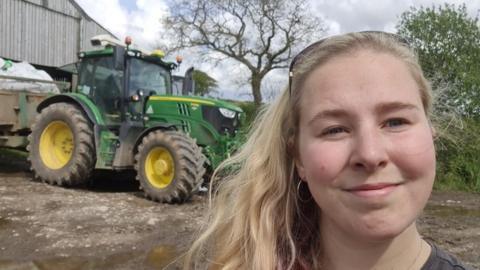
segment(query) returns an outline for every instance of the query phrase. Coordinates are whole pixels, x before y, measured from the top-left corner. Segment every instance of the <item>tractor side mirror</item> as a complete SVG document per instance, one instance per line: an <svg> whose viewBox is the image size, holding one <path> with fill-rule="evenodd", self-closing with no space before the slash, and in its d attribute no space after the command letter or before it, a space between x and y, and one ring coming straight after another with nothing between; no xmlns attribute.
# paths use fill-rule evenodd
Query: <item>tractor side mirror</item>
<svg viewBox="0 0 480 270"><path fill-rule="evenodd" d="M192 67L186 71L182 88L182 94L185 95L193 95L194 93L194 82L193 78L194 68Z"/></svg>
<svg viewBox="0 0 480 270"><path fill-rule="evenodd" d="M125 50L123 47L118 46L114 46L113 49L114 64L114 68L117 70L123 70L124 68Z"/></svg>

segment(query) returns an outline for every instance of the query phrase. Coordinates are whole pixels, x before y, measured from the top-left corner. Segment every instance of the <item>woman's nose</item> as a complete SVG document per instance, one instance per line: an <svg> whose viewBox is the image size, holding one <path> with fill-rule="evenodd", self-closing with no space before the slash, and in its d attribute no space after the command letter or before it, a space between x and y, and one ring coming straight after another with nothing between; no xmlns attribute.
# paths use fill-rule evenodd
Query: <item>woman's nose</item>
<svg viewBox="0 0 480 270"><path fill-rule="evenodd" d="M357 170L364 170L367 172L373 172L378 169L385 167L388 163L388 154L387 152L385 138L382 137L380 131L373 128L365 128L357 133L353 141L352 153L351 158L351 165Z"/></svg>

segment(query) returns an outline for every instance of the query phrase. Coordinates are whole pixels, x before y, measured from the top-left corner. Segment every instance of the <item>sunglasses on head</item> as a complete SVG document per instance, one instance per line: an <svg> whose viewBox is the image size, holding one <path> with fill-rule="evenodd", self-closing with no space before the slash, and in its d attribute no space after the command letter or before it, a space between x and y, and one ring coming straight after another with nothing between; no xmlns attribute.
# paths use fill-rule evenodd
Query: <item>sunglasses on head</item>
<svg viewBox="0 0 480 270"><path fill-rule="evenodd" d="M308 46L298 53L293 59L289 67L289 94L291 97L292 91L293 71L298 64L301 63L304 58L312 51L327 40L333 37L327 37L313 43ZM356 33L364 34L368 34L383 35L388 37L393 38L400 43L409 47L409 42L404 38L398 35L391 33L380 31L362 31Z"/></svg>

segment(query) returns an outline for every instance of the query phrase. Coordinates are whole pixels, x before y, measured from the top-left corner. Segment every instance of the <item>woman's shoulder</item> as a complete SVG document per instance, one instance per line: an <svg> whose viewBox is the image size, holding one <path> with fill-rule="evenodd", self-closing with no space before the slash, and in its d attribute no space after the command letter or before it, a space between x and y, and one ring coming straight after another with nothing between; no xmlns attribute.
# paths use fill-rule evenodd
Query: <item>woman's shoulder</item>
<svg viewBox="0 0 480 270"><path fill-rule="evenodd" d="M472 270L474 269L463 264L455 257L439 248L435 244L429 243L431 246L431 253L427 261L421 269L422 270Z"/></svg>

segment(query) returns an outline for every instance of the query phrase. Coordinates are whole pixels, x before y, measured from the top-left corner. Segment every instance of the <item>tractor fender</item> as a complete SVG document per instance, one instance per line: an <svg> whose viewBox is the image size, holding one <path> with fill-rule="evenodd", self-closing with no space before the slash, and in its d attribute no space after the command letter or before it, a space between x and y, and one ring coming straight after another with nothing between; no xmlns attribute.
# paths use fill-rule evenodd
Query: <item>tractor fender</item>
<svg viewBox="0 0 480 270"><path fill-rule="evenodd" d="M91 107L87 106L81 99L75 96L71 95L62 94L58 94L47 98L40 103L37 107L37 112L39 113L45 108L54 103L58 103L63 102L78 105L87 116L90 121L95 125L99 124L102 120L97 118L91 108Z"/></svg>
<svg viewBox="0 0 480 270"><path fill-rule="evenodd" d="M50 105L55 103L59 103L63 102L77 105L80 109L86 116L93 126L94 137L95 143L95 149L100 149L100 126L104 124L103 119L100 113L93 103L89 100L81 97L74 94L59 94L47 98L40 103L37 107L37 112L40 113L44 109ZM90 106L86 103L91 103Z"/></svg>
<svg viewBox="0 0 480 270"><path fill-rule="evenodd" d="M136 139L135 142L134 148L133 148L135 153L136 153L139 145L142 141L143 137L144 137L151 132L157 130L177 130L177 129L176 125L165 123L157 122L151 127L146 129L139 134Z"/></svg>

